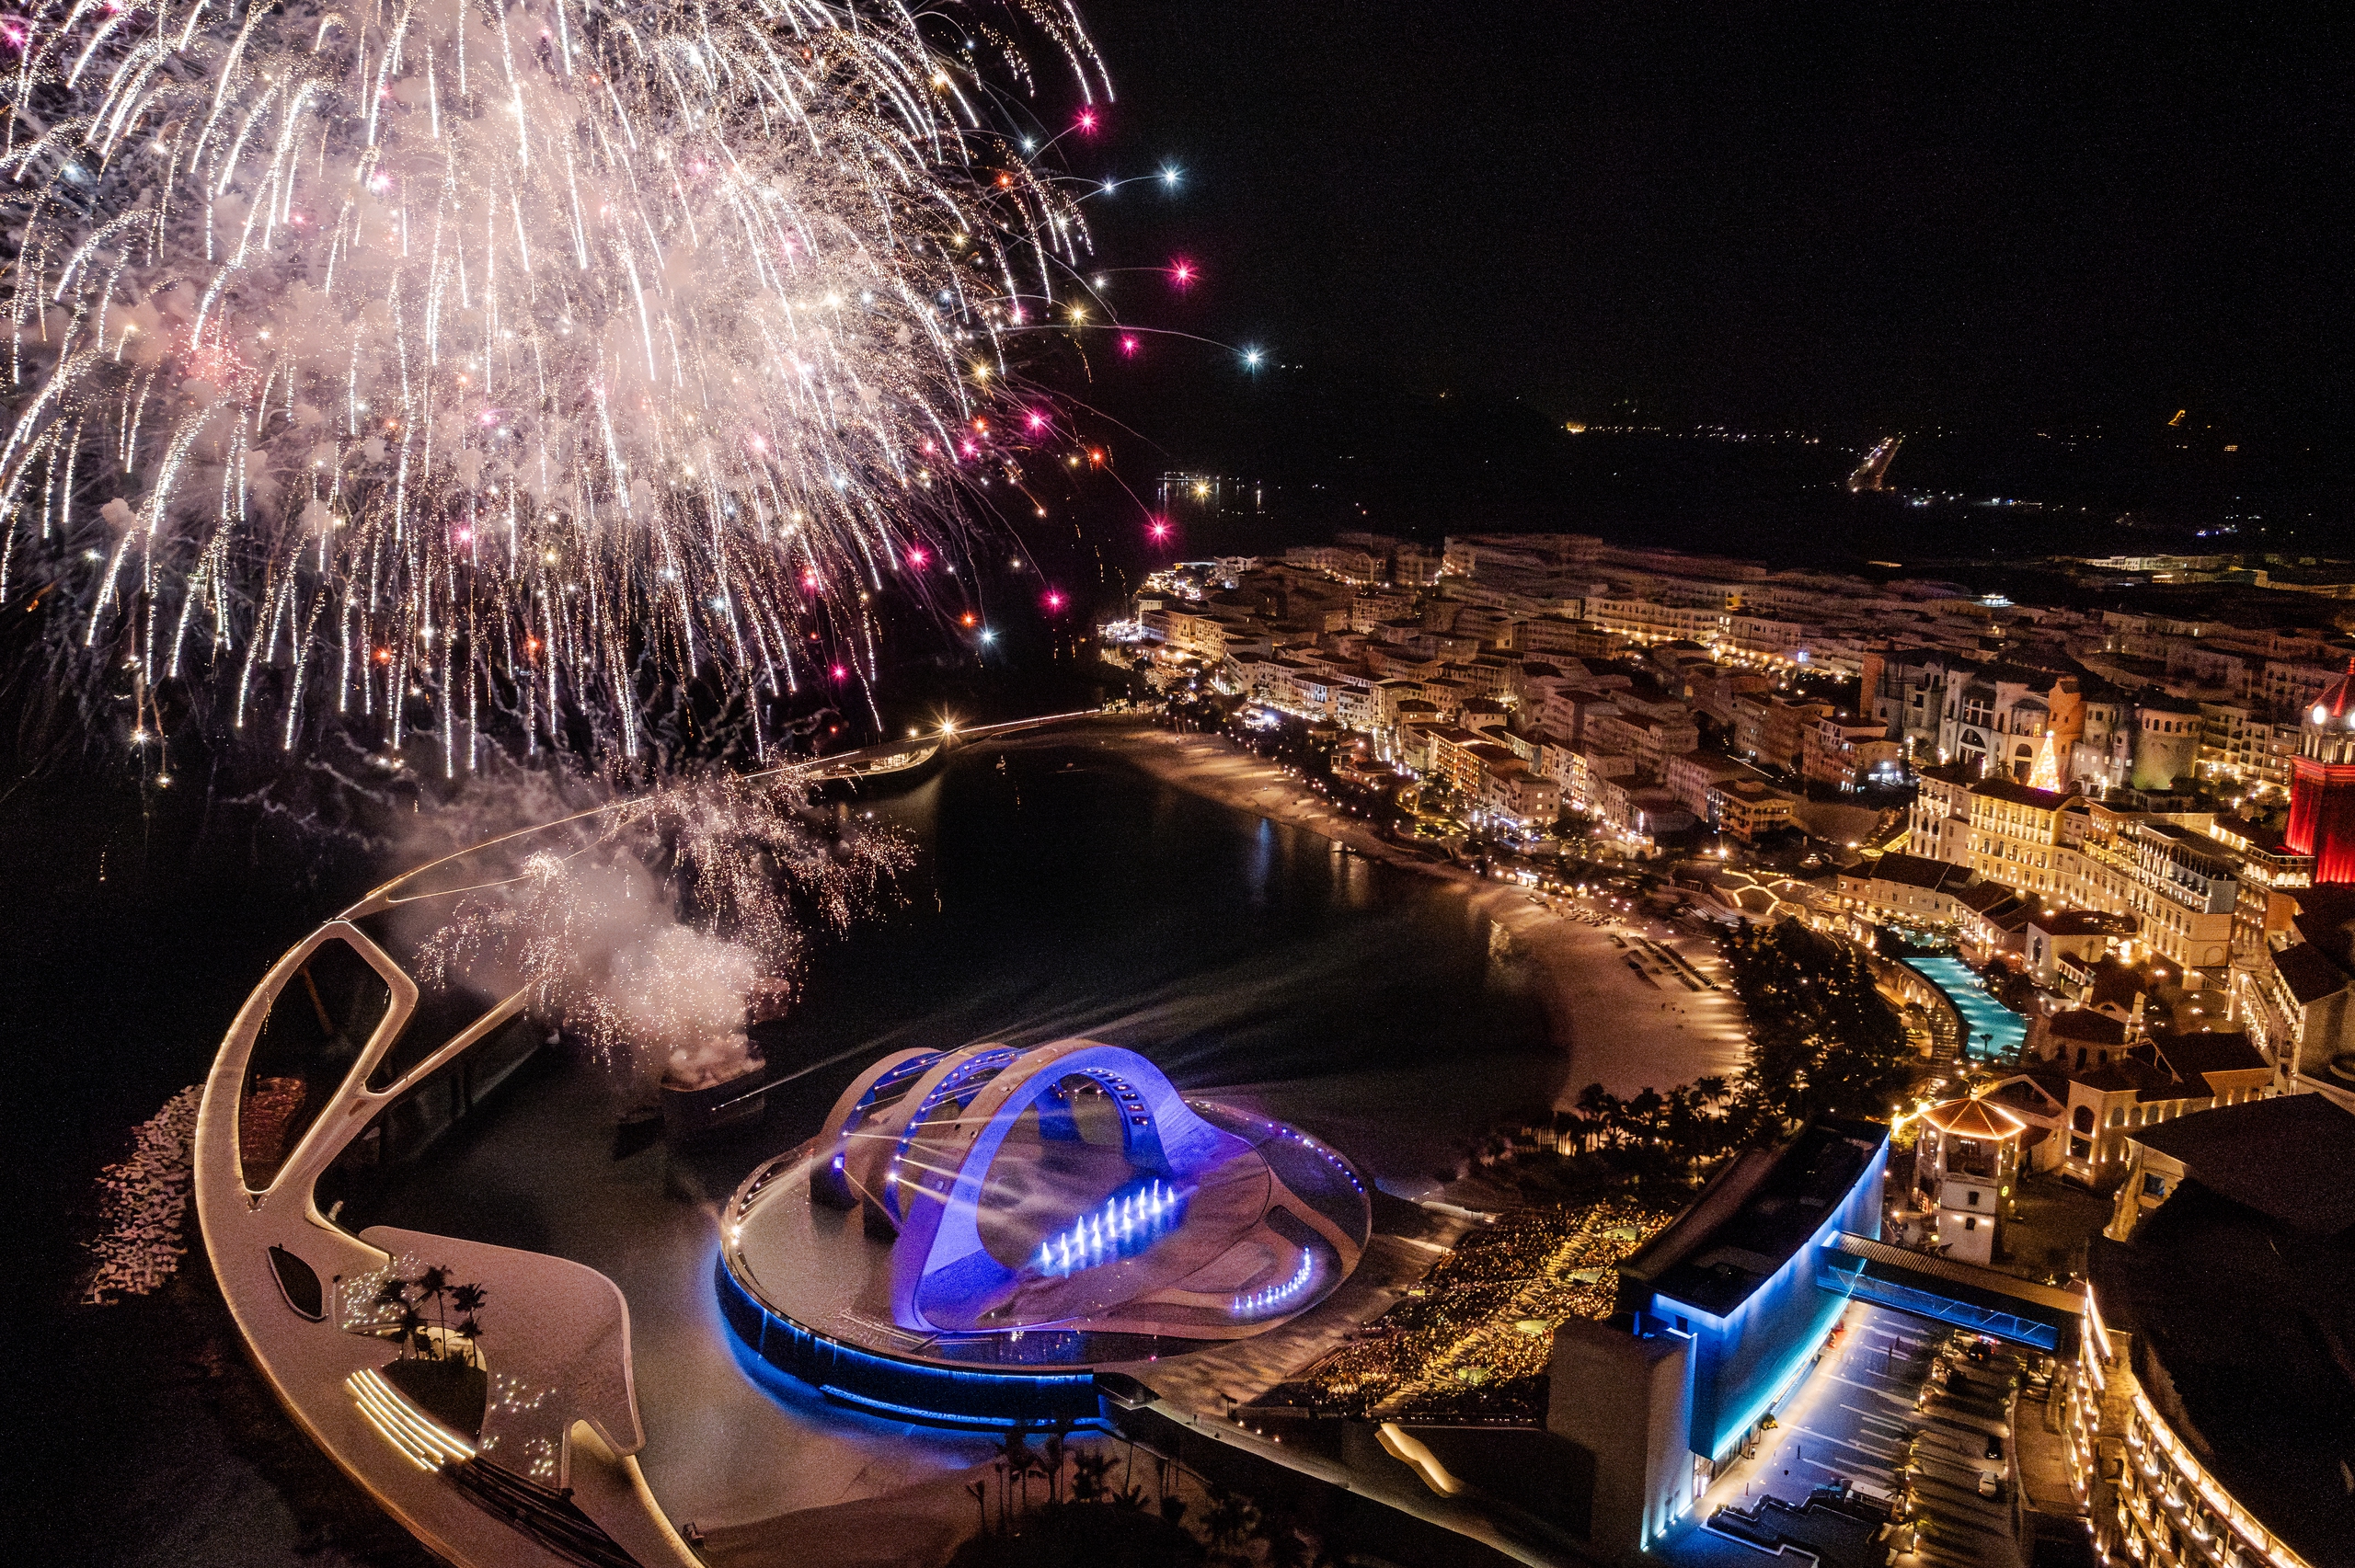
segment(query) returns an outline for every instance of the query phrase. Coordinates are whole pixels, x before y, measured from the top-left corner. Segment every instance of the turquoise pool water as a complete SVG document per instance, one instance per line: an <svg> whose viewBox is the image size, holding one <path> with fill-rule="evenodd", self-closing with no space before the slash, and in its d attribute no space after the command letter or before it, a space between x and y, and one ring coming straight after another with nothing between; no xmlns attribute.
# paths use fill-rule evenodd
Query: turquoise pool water
<svg viewBox="0 0 2355 1568"><path fill-rule="evenodd" d="M1963 1020L1965 1055L1983 1059L2012 1057L2024 1043L2028 1020L1999 1003L1981 985L1970 967L1957 957L1938 956L1908 958L1902 961L1948 998Z"/></svg>

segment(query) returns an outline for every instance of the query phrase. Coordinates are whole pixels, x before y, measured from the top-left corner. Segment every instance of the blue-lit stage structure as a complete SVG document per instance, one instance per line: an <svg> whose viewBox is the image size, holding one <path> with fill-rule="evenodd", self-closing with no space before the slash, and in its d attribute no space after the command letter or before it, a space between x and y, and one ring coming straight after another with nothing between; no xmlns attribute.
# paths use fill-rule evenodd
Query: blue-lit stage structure
<svg viewBox="0 0 2355 1568"><path fill-rule="evenodd" d="M1141 1055L1100 1042L1075 1038L1026 1049L994 1044L893 1053L861 1072L837 1101L815 1139L754 1171L729 1200L717 1279L723 1310L736 1334L764 1360L843 1403L897 1419L973 1425L1080 1424L1100 1414L1101 1372L1259 1333L1313 1308L1355 1268L1371 1227L1363 1183L1338 1152L1286 1126L1181 1094Z"/></svg>
<svg viewBox="0 0 2355 1568"><path fill-rule="evenodd" d="M1821 1347L1840 1316L1845 1297L1824 1275L1823 1248L1838 1234L1878 1235L1888 1128L1826 1118L1778 1150L1742 1156L1688 1212L1622 1267L1623 1299L1692 1340L1691 1449L1718 1463L1743 1440Z"/></svg>
<svg viewBox="0 0 2355 1568"><path fill-rule="evenodd" d="M1913 1252L1878 1240L1890 1129L1878 1123L1821 1116L1778 1145L1746 1150L1722 1167L1681 1216L1620 1265L1616 1313L1606 1322L1567 1322L1556 1331L1546 1425L1590 1455L1595 1470L1591 1540L1611 1554L1647 1549L1686 1519L1719 1469L1752 1447L1832 1339L1852 1301L1862 1300L2066 1356L2075 1342L2085 1298L1968 1262Z"/></svg>
<svg viewBox="0 0 2355 1568"><path fill-rule="evenodd" d="M1844 1234L1878 1235L1890 1129L1879 1124L1825 1117L1775 1147L1746 1150L1722 1167L1680 1217L1619 1265L1618 1310L1608 1323L1568 1322L1556 1331L1547 1423L1549 1430L1588 1451L1595 1465L1593 1540L1616 1552L1645 1549L1685 1517L1716 1471L1750 1442L1826 1345L1846 1309L1845 1281L1827 1263L1827 1247Z"/></svg>

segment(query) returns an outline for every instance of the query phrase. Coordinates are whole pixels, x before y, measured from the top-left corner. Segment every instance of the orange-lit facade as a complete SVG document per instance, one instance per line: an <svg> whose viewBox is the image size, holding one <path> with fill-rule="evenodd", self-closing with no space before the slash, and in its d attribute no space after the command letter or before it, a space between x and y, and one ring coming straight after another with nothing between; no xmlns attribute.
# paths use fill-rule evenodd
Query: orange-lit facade
<svg viewBox="0 0 2355 1568"><path fill-rule="evenodd" d="M2138 1380L2124 1342L2103 1322L2097 1297L2087 1288L2079 1354L2072 1377L2063 1435L2075 1494L2086 1505L2097 1554L2106 1568L2317 1568L2272 1534L2203 1467L2158 1413Z"/></svg>

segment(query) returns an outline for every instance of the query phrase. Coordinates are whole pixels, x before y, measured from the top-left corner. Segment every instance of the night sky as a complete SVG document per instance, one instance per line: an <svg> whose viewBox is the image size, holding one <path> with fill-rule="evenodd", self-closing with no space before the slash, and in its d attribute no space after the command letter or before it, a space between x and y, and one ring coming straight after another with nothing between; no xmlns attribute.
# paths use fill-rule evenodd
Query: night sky
<svg viewBox="0 0 2355 1568"><path fill-rule="evenodd" d="M2355 412L2345 364L2349 142L2347 23L2292 7L2117 5L1921 6L1268 4L1263 0L1106 0L1085 9L1120 90L1102 138L1068 147L1074 173L1132 175L1174 160L1188 175L1176 200L1136 187L1091 205L1107 266L1196 259L1205 280L1182 302L1146 274L1114 280L1114 299L1133 320L1264 347L1293 374L1420 396L1524 397L1557 418L1779 425L2146 425L2187 406L2222 429L2328 431ZM1153 340L1139 362L1105 369L1096 393L1167 441L1239 376L1211 350ZM1042 77L1041 117L1070 84Z"/></svg>

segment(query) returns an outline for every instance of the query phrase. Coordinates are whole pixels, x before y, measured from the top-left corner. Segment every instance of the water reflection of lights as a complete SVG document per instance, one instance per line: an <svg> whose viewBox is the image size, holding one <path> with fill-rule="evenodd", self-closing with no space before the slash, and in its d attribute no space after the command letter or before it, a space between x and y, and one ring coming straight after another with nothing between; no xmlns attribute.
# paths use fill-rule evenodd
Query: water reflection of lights
<svg viewBox="0 0 2355 1568"><path fill-rule="evenodd" d="M1304 1292L1312 1281L1314 1271L1313 1256L1308 1250L1303 1249L1295 1274L1282 1283L1234 1298L1230 1308L1234 1315L1243 1317L1260 1315L1279 1307Z"/></svg>
<svg viewBox="0 0 2355 1568"><path fill-rule="evenodd" d="M1186 1192L1156 1178L1140 1189L1113 1196L1098 1209L1059 1235L1043 1242L1035 1263L1039 1273L1060 1276L1139 1253L1182 1221Z"/></svg>

